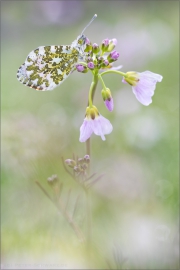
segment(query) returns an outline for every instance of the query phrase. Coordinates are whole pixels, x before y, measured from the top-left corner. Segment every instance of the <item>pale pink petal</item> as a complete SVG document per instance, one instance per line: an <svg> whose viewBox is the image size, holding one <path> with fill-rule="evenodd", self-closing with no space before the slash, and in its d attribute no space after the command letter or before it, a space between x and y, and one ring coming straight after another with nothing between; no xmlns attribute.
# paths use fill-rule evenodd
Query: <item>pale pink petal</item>
<svg viewBox="0 0 180 270"><path fill-rule="evenodd" d="M149 71L144 71L146 72L138 73L139 77L139 80L137 84L135 84L137 85L132 87L133 92L138 100L140 102L144 105L147 106L151 103L152 103L152 96L154 95L154 91L156 87L156 83L159 82L161 82L163 77L161 75L153 73Z"/></svg>
<svg viewBox="0 0 180 270"><path fill-rule="evenodd" d="M127 83L124 78L123 76L122 82L125 84L127 84Z"/></svg>
<svg viewBox="0 0 180 270"><path fill-rule="evenodd" d="M103 136L112 132L113 128L109 120L105 118L101 115L98 116L97 115L95 119L89 119L85 118L82 125L81 124L80 131L80 136L79 140L80 142L84 142L92 135L93 131L96 135L101 136L102 140L105 140L105 136Z"/></svg>
<svg viewBox="0 0 180 270"><path fill-rule="evenodd" d="M105 136L103 135L111 133L113 129L112 125L109 120L105 118L101 115L100 116L96 118L93 124L93 130L95 134L101 136L102 140L105 140Z"/></svg>
<svg viewBox="0 0 180 270"><path fill-rule="evenodd" d="M91 121L93 120L88 120L85 118L82 125L81 124L80 131L80 136L79 141L81 142L85 142L89 137L90 139L90 137L93 132L92 128L91 127Z"/></svg>
<svg viewBox="0 0 180 270"><path fill-rule="evenodd" d="M164 77L159 74L154 73L150 71L145 71L141 73L140 73L142 77L143 75L144 79L145 77L150 80L154 82L154 83L159 82L161 82L163 78Z"/></svg>
<svg viewBox="0 0 180 270"><path fill-rule="evenodd" d="M102 129L101 122L100 124L99 120L94 120L92 123L92 127L95 134L102 137L101 138L104 142L106 140L103 132Z"/></svg>

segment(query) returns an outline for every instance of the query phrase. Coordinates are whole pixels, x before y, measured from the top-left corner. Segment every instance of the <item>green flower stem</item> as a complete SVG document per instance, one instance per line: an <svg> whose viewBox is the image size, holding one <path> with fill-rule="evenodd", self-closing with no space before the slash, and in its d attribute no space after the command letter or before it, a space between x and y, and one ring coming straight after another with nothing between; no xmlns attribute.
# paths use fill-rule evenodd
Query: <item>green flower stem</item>
<svg viewBox="0 0 180 270"><path fill-rule="evenodd" d="M100 80L102 84L104 90L106 91L106 87L104 82L100 74L99 73L98 77Z"/></svg>
<svg viewBox="0 0 180 270"><path fill-rule="evenodd" d="M92 222L90 204L90 196L89 191L90 190L86 189L86 209L87 221L86 219L87 225L87 254L89 254L90 246L91 246L92 230ZM93 70L95 71L92 71L93 76L93 80L90 87L88 101L88 106L93 106L93 101L97 85L99 77L98 76L98 70ZM86 142L86 154L88 154L92 160L91 156L90 141L90 137ZM90 165L89 163L88 170L88 174L90 174Z"/></svg>
<svg viewBox="0 0 180 270"><path fill-rule="evenodd" d="M64 206L61 201L62 200L56 201L54 201L44 188L38 181L35 181L36 183L42 191L50 200L57 208L62 214L74 231L81 242L84 242L85 240L85 235L84 237L83 233L73 219L67 212Z"/></svg>
<svg viewBox="0 0 180 270"><path fill-rule="evenodd" d="M126 73L121 72L116 70L108 70L106 71L105 71L100 74L101 76L106 74L109 73L114 73L124 76L122 77L127 77Z"/></svg>
<svg viewBox="0 0 180 270"><path fill-rule="evenodd" d="M98 72L93 72L93 80L90 87L89 94L88 102L88 106L92 107L93 105L94 93L95 95L96 88L98 81ZM86 142L86 154L90 156L90 137ZM89 165L88 173L90 173L90 167Z"/></svg>
<svg viewBox="0 0 180 270"><path fill-rule="evenodd" d="M93 106L93 99L92 94L94 86L94 82L92 82L90 87L88 101L88 106L91 107Z"/></svg>
<svg viewBox="0 0 180 270"><path fill-rule="evenodd" d="M89 248L91 244L92 231L91 222L91 213L90 204L89 191L87 188L86 193L86 207L87 221L86 219L87 225L87 254L89 254ZM98 81L98 71L95 70L91 73L93 73L93 80L90 87L89 93L88 104L89 106L93 106L93 101L97 85ZM87 153L90 157L91 159L90 142L90 137L86 142L86 155ZM88 174L90 174L90 163L88 169Z"/></svg>
<svg viewBox="0 0 180 270"><path fill-rule="evenodd" d="M92 106L93 104L94 95L96 90L96 88L98 81L98 72L93 72L93 80L90 87L89 94L89 106Z"/></svg>

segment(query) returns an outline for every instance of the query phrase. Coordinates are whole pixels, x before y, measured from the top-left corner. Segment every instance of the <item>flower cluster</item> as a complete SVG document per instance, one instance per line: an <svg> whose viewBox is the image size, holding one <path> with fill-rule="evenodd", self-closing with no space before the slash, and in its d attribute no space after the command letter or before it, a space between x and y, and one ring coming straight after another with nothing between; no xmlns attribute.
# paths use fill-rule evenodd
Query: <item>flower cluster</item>
<svg viewBox="0 0 180 270"><path fill-rule="evenodd" d="M90 156L88 155L86 155L82 158L78 158L77 160L71 159L66 159L65 162L70 168L72 168L74 174L76 178L83 179L84 179L84 178L87 174L87 170L89 166L90 160Z"/></svg>
<svg viewBox="0 0 180 270"><path fill-rule="evenodd" d="M98 110L93 104L93 98L95 90L98 81L99 79L102 85L102 90L101 92L104 103L107 109L111 112L114 107L113 98L110 89L106 86L102 77L103 76L108 73L115 73L120 75L123 77L122 82L127 83L132 86L132 90L138 101L147 107L152 101L152 96L154 95L154 91L156 87L156 83L162 81L162 76L149 71L146 71L141 73L133 71L128 72L124 73L113 67L114 62L118 60L120 54L115 49L117 42L116 38L110 39L104 39L99 47L99 45L95 43L93 45L86 37L86 47L84 51L84 62L80 62L76 65L76 69L78 72L85 73L91 71L93 75L93 81L90 88L89 95L89 102L88 106L86 110L85 118L81 127L80 128L80 142L85 142L91 136L93 132L97 135L101 136L102 140L105 140L105 135L112 132L113 128L109 120L108 120L101 115Z"/></svg>

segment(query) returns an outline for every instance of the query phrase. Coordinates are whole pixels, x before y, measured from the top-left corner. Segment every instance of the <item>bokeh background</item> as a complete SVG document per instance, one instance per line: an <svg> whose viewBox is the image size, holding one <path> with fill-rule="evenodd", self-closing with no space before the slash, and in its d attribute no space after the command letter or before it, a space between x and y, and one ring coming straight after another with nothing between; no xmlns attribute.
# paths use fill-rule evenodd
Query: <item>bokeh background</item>
<svg viewBox="0 0 180 270"><path fill-rule="evenodd" d="M178 139L179 121L178 117L179 61L179 1L75 1L1 1L1 79L2 101L1 105L2 115L1 123L2 133L1 199L1 269L7 269L132 269L179 269L179 194L178 171ZM86 233L86 197L83 189L70 178L62 166L61 157L71 158L73 153L82 158L86 153L85 144L79 143L79 128L83 121L91 79L91 73L83 74L75 72L59 87L51 92L38 92L19 83L16 78L17 69L24 61L29 52L41 45L62 45L71 44L96 12L98 16L85 33L90 40L99 44L105 38L117 38L118 42L116 49L121 55L116 65L123 65L122 71L136 70L140 72L148 70L163 75L163 81L157 85L152 105L146 107L138 103L129 86L121 83L121 76L110 74L104 77L106 86L110 88L113 95L115 106L114 111L110 113L104 105L101 95L101 85L98 86L94 102L103 116L110 120L114 128L113 132L106 136L106 142L102 141L100 137L93 135L91 142L91 171L100 174L104 173L104 177L91 188L90 195L92 240L89 246L80 242L67 222L34 182L37 180L52 195L46 179L56 173L64 186L62 194L65 201L70 188L71 196L67 211L71 214L78 195L79 199L75 220L85 235Z"/></svg>

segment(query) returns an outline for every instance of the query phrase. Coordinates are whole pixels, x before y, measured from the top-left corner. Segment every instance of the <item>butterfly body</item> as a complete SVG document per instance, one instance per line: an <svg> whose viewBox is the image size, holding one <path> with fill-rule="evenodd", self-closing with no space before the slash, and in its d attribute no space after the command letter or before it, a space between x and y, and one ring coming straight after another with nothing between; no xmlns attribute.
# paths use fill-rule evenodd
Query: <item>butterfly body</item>
<svg viewBox="0 0 180 270"><path fill-rule="evenodd" d="M22 83L29 87L34 89L43 91L52 90L59 85L71 74L74 69L77 62L83 58L85 54L84 50L86 46L86 38L84 35L80 35L75 41L73 41L71 45L63 45L55 46L57 45L47 46L41 46L34 50L29 53L25 61L18 70L17 75L17 79Z"/></svg>

